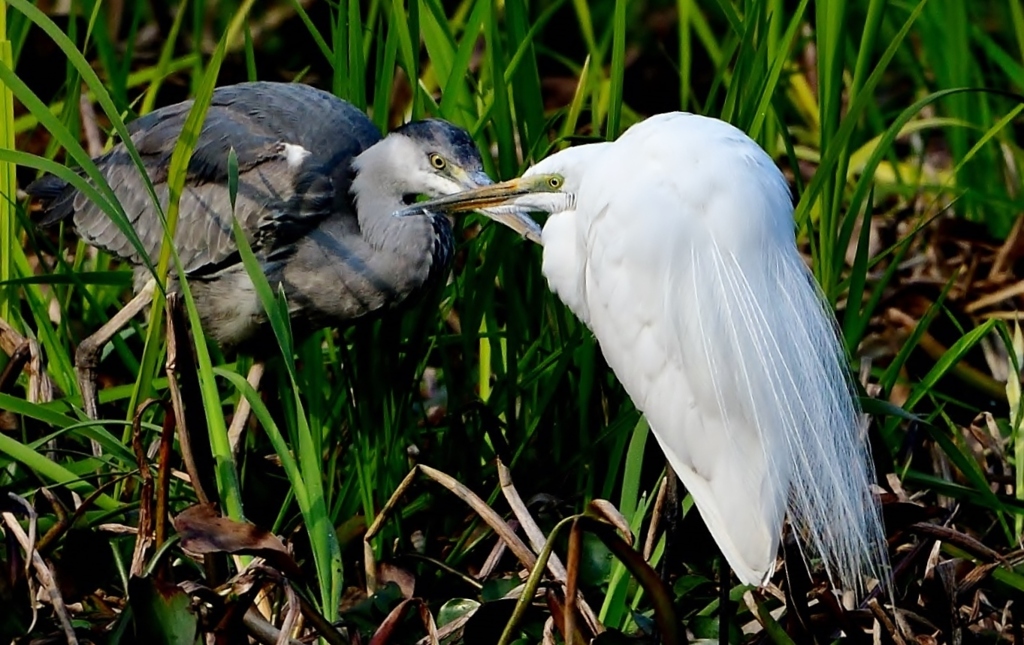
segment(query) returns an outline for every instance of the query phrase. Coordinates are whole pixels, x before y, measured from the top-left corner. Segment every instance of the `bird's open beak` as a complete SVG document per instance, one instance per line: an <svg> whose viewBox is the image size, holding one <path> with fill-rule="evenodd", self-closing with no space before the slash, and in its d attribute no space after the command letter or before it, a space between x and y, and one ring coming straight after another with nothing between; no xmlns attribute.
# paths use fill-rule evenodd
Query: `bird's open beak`
<svg viewBox="0 0 1024 645"><path fill-rule="evenodd" d="M508 227L527 239L541 244L541 227L526 214L526 210L515 206L511 203L514 199L530 193L532 184L517 178L504 182L487 185L450 195L416 203L395 213L398 216L421 215L428 212L439 212L451 214L469 211L479 211L487 217Z"/></svg>

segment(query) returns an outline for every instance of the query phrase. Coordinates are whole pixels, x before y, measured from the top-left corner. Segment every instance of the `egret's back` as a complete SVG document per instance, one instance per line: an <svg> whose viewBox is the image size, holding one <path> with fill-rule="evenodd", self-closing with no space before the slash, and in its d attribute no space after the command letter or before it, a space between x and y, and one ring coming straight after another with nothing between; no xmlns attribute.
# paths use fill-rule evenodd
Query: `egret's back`
<svg viewBox="0 0 1024 645"><path fill-rule="evenodd" d="M813 279L796 248L789 187L769 157L740 130L717 120L677 112L647 119L592 155L578 149L559 153L530 170L580 176L576 210L551 216L544 228L544 271L553 289L593 329L608 362L639 409L644 412L658 440L740 580L760 584L773 572L783 517L787 510L813 552L823 555L830 575L849 587L859 587L861 571L878 576L885 563L880 520L869 490L870 467L858 430L858 417L832 315L824 308Z"/></svg>

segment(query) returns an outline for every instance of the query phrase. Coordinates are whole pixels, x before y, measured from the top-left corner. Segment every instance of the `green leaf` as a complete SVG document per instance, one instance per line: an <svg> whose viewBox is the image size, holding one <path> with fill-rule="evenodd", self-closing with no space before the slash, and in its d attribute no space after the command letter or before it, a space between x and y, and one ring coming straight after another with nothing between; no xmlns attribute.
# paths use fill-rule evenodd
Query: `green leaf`
<svg viewBox="0 0 1024 645"><path fill-rule="evenodd" d="M134 618L135 640L140 643L152 643L156 645L194 645L198 634L198 618L192 610L190 597L177 586L154 579L133 577L129 583L129 604Z"/></svg>
<svg viewBox="0 0 1024 645"><path fill-rule="evenodd" d="M438 610L436 624L438 628L450 623L476 610L482 604L476 600L464 598L454 598L444 603Z"/></svg>

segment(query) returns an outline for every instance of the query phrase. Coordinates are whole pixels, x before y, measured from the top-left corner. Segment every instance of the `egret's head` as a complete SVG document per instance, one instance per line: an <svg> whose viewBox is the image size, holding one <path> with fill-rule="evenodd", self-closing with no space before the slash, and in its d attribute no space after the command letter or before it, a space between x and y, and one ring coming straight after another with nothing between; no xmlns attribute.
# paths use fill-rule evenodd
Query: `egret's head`
<svg viewBox="0 0 1024 645"><path fill-rule="evenodd" d="M517 208L522 210L552 214L575 210L577 196L580 191L585 169L595 160L607 144L603 143L594 143L567 148L552 155L531 166L519 179L495 185L494 189L504 185L510 185L512 194L506 202L497 207Z"/></svg>
<svg viewBox="0 0 1024 645"><path fill-rule="evenodd" d="M427 211L452 213L476 209L493 219L501 221L529 239L541 244L540 228L526 214L531 212L560 213L575 210L577 198L586 166L593 162L606 144L594 143L565 149L535 164L519 178L420 203L398 213L408 215Z"/></svg>
<svg viewBox="0 0 1024 645"><path fill-rule="evenodd" d="M468 132L444 120L428 119L408 123L395 130L382 140L359 155L353 163L358 176L353 188L358 199L370 191L381 194L397 195L407 203L413 203L418 195L438 197L493 184L484 170L480 154Z"/></svg>

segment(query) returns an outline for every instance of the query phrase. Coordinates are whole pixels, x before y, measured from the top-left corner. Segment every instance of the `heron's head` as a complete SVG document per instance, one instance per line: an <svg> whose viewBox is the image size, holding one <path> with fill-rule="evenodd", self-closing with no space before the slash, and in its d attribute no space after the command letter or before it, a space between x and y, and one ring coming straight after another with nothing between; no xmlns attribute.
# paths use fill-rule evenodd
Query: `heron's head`
<svg viewBox="0 0 1024 645"><path fill-rule="evenodd" d="M356 197L367 191L395 196L408 203L413 203L418 196L437 197L482 187L493 183L484 170L480 153L467 131L443 120L427 119L408 123L391 132L382 140L359 155L353 163L357 172Z"/></svg>

